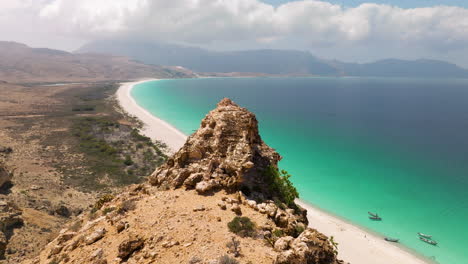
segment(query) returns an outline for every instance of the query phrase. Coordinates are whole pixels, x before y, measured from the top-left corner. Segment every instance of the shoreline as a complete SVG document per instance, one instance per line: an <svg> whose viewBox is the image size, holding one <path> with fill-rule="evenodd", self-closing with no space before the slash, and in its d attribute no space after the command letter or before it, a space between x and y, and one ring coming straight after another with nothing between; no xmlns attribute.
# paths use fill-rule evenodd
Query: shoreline
<svg viewBox="0 0 468 264"><path fill-rule="evenodd" d="M339 253L338 257L346 262L364 264L427 264L431 262L411 251L398 244L394 244L387 242L380 236L324 211L300 199L295 202L306 209L309 222L309 226L330 237L333 236L335 241L339 243L338 248ZM167 144L172 153L177 151L185 143L187 136L165 121L156 117L138 105L131 95L131 89L136 85L145 82L158 80L156 79L147 79L133 82L122 83L116 94L120 105L123 110L141 120L144 124L142 133L154 140L158 140Z"/></svg>
<svg viewBox="0 0 468 264"><path fill-rule="evenodd" d="M131 95L131 89L136 85L146 82L160 80L158 79L146 79L133 82L122 83L118 89L116 95L118 101L122 109L131 115L143 122L143 127L141 130L142 134L154 140L160 141L166 144L169 148L171 153L173 153L180 149L184 144L187 138L187 136L166 121L158 118L145 109L138 105Z"/></svg>

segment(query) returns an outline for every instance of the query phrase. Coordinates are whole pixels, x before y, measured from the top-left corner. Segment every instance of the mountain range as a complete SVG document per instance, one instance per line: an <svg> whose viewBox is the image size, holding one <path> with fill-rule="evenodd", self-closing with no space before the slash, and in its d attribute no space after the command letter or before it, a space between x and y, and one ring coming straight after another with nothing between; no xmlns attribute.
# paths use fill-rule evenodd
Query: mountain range
<svg viewBox="0 0 468 264"><path fill-rule="evenodd" d="M44 48L32 48L20 43L0 41L0 81L4 81L12 83L39 82L50 82L65 81L69 82L84 81L119 80L154 77L167 78L188 76L183 70L173 67L168 67L144 64L127 57L102 54L76 54L63 51Z"/></svg>
<svg viewBox="0 0 468 264"><path fill-rule="evenodd" d="M175 44L131 42L125 41L95 41L82 47L75 53L91 53L120 55L127 56L147 64L181 66L200 73L254 73L274 75L305 75L340 76L401 77L438 78L468 78L468 70L451 63L435 60L422 59L413 61L394 59L387 59L364 64L325 60L315 56L308 51L280 50L265 49L261 50L229 51L212 51L196 47L192 47Z"/></svg>

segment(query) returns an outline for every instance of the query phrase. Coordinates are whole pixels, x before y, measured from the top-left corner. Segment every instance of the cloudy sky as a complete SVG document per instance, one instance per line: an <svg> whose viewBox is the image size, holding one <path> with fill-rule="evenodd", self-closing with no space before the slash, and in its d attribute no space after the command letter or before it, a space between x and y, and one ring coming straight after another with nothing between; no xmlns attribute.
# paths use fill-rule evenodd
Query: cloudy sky
<svg viewBox="0 0 468 264"><path fill-rule="evenodd" d="M89 41L104 39L123 39L154 42L158 41L182 43L220 50L271 48L308 50L318 56L329 59L364 62L390 57L408 59L426 58L447 60L468 68L468 0L327 0L308 0L298 1L276 0L57 0L0 0L0 40L11 40L25 43L34 47L48 47L72 51Z"/></svg>

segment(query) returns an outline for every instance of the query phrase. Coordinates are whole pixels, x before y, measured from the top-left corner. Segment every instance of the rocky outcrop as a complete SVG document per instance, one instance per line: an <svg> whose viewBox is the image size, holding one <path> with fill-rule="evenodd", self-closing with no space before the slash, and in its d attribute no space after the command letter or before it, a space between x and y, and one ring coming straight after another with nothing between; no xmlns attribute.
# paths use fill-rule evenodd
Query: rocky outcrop
<svg viewBox="0 0 468 264"><path fill-rule="evenodd" d="M214 190L225 189L229 191L246 190L250 192L254 189L268 198L272 198L276 195L270 192L265 183L264 171L270 166L276 166L281 157L278 153L263 142L258 132L258 123L255 115L226 98L219 102L216 109L212 111L202 120L200 128L191 136L180 150L162 166L153 173L150 178L150 183L154 185L172 188L178 188L183 186L189 189L194 188L200 193L204 194Z"/></svg>
<svg viewBox="0 0 468 264"><path fill-rule="evenodd" d="M342 261L337 261L335 250L326 236L313 229L309 228L303 232L296 238L290 237L290 236L281 238L276 241L274 246L276 250L280 252L277 258L276 264L292 264L315 263L339 263Z"/></svg>
<svg viewBox="0 0 468 264"><path fill-rule="evenodd" d="M11 181L12 177L13 177L13 173L11 173L7 170L5 166L0 163L0 188L5 184Z"/></svg>
<svg viewBox="0 0 468 264"><path fill-rule="evenodd" d="M278 256L277 263L336 263L336 256L327 237L311 229L307 229L307 211L294 204L294 208L289 208L282 202L282 197L278 197L279 193L272 193L269 180L265 174L266 170L271 167L277 168L277 164L281 157L276 151L265 144L259 135L257 119L254 114L239 106L229 99L225 98L202 120L200 128L191 136L180 150L161 167L156 170L150 177L150 184L166 188L180 188L195 189L200 195L223 189L229 192L238 192L238 198L218 202L218 206L223 210L229 209L238 215L242 215L240 204L246 205L272 219L276 225L276 229L280 229L289 236L276 241L275 248L281 252Z"/></svg>
<svg viewBox="0 0 468 264"><path fill-rule="evenodd" d="M7 202L3 200L0 200L0 259L4 257L5 251L8 244L9 235L13 229L23 225L22 213L14 204Z"/></svg>

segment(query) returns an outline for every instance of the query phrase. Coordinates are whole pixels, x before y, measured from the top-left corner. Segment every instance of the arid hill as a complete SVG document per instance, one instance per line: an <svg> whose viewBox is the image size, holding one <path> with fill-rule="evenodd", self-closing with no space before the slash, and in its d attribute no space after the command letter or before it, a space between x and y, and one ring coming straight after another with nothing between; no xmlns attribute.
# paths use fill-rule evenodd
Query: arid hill
<svg viewBox="0 0 468 264"><path fill-rule="evenodd" d="M122 80L153 77L164 78L184 77L193 75L190 71L175 67L167 67L143 64L132 60L126 57L94 54L74 54L62 51L42 48L31 48L23 44L12 42L0 42L0 80L12 83L56 82L77 82L111 80Z"/></svg>
<svg viewBox="0 0 468 264"><path fill-rule="evenodd" d="M59 235L42 252L39 257L26 263L91 263L95 264L114 263L212 263L223 264L229 263L336 264L344 262L337 260L335 244L329 238L315 230L307 227L306 211L293 202L295 189L289 185L287 180L279 175L277 163L281 156L262 141L258 132L257 120L253 114L225 98L204 119L198 131L192 135L177 153L153 173L147 183L132 186L117 196L108 195L101 198L90 213L82 215L62 230Z"/></svg>

